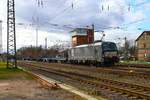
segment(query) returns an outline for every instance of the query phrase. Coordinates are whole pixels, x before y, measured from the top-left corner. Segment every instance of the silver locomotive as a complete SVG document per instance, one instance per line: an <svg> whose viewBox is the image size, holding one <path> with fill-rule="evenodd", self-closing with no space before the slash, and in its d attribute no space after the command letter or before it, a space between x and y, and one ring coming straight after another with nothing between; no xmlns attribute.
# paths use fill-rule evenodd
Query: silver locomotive
<svg viewBox="0 0 150 100"><path fill-rule="evenodd" d="M96 43L85 45L83 45L77 46L68 50L68 55L67 55L68 57L67 58L68 62L73 63L83 63L96 65L105 64L113 64L119 62L118 51L116 44L112 42L96 42Z"/></svg>

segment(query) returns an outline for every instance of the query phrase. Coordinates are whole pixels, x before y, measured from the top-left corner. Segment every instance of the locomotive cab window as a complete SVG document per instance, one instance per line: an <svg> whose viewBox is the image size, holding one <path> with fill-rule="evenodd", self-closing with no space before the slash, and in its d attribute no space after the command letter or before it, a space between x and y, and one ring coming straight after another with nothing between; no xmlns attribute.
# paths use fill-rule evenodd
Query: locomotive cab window
<svg viewBox="0 0 150 100"><path fill-rule="evenodd" d="M117 51L117 47L115 43L108 42L104 42L102 45L103 52L104 51Z"/></svg>

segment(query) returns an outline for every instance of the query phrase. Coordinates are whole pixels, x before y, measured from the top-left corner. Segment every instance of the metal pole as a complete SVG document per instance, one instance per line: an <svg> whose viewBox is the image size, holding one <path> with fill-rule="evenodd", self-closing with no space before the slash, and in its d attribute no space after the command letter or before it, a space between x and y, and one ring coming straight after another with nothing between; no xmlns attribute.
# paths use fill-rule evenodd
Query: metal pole
<svg viewBox="0 0 150 100"><path fill-rule="evenodd" d="M38 25L36 28L36 47L38 47Z"/></svg>
<svg viewBox="0 0 150 100"><path fill-rule="evenodd" d="M36 17L36 24L37 22L36 29L36 47L38 47L38 36L39 24L39 17Z"/></svg>
<svg viewBox="0 0 150 100"><path fill-rule="evenodd" d="M125 51L124 52L126 61L128 58L128 52L127 48L128 50L127 45L127 37L124 38L125 42Z"/></svg>
<svg viewBox="0 0 150 100"><path fill-rule="evenodd" d="M94 24L92 24L92 31L94 37L95 28ZM94 44L94 39L93 42Z"/></svg>
<svg viewBox="0 0 150 100"><path fill-rule="evenodd" d="M12 68L17 68L17 60L16 45L16 35L15 20L15 1L13 0L7 0L7 68L14 67Z"/></svg>
<svg viewBox="0 0 150 100"><path fill-rule="evenodd" d="M3 49L2 44L2 21L0 19L0 53L2 54Z"/></svg>
<svg viewBox="0 0 150 100"><path fill-rule="evenodd" d="M93 32L94 34L95 27L93 23L92 26Z"/></svg>
<svg viewBox="0 0 150 100"><path fill-rule="evenodd" d="M47 51L47 38L45 38L45 48Z"/></svg>

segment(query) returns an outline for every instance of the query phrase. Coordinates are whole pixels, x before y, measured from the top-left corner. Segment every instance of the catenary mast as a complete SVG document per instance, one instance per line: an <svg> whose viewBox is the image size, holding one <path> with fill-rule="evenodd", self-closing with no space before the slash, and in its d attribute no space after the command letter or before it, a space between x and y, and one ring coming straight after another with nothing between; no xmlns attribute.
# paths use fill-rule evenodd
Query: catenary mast
<svg viewBox="0 0 150 100"><path fill-rule="evenodd" d="M17 68L17 59L16 55L17 57L16 50L16 36L15 21L15 0L7 0L7 68Z"/></svg>

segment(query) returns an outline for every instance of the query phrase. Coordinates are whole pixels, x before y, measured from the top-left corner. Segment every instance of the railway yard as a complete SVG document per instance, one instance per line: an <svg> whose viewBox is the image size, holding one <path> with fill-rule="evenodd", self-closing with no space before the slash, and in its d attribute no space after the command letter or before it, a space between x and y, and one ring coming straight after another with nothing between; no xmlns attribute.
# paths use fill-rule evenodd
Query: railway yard
<svg viewBox="0 0 150 100"><path fill-rule="evenodd" d="M58 81L75 87L89 95L93 96L98 99L102 98L110 100L150 100L150 70L149 66L145 65L146 66L142 65L141 67L135 65L130 66L120 65L104 67L99 67L83 65L64 64L58 63L51 63L39 62L23 61L19 61L18 64L21 67L34 73L42 75L49 77Z"/></svg>
<svg viewBox="0 0 150 100"><path fill-rule="evenodd" d="M2 9L0 12L0 100L150 100L150 22L149 24L150 16L150 0L0 0L0 8Z"/></svg>

